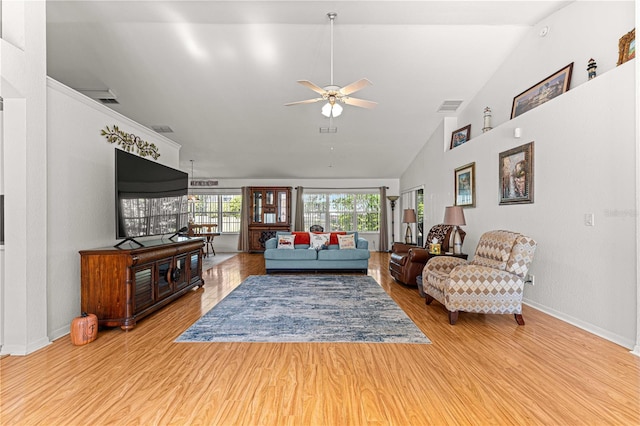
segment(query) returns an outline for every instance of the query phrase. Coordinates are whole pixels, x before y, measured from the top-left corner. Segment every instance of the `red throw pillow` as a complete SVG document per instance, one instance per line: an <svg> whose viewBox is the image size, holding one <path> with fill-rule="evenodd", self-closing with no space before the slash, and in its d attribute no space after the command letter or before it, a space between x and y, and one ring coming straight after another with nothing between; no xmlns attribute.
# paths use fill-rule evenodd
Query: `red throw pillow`
<svg viewBox="0 0 640 426"><path fill-rule="evenodd" d="M347 234L346 231L339 231L337 232L331 232L330 235L330 239L329 244L332 245L338 245L339 243L337 235L345 235Z"/></svg>
<svg viewBox="0 0 640 426"><path fill-rule="evenodd" d="M310 243L310 236L308 232L292 232L292 236L293 234L295 236L295 240L294 244L305 244L309 245Z"/></svg>

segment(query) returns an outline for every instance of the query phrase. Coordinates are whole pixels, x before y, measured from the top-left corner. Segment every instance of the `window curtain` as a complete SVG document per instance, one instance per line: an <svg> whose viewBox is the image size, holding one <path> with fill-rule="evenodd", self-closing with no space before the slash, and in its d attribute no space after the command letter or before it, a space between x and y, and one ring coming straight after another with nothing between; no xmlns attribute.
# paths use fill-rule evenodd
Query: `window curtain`
<svg viewBox="0 0 640 426"><path fill-rule="evenodd" d="M304 210L303 189L302 185L297 187L295 210L294 227L294 231L305 231L304 226Z"/></svg>
<svg viewBox="0 0 640 426"><path fill-rule="evenodd" d="M387 247L389 246L388 233L388 219L386 191L386 187L382 186L380 189L380 210L379 233L379 250L377 251L383 252L387 251Z"/></svg>
<svg viewBox="0 0 640 426"><path fill-rule="evenodd" d="M250 213L250 192L249 187L242 187L241 189L242 199L241 204L240 225L240 229L238 241L238 250L242 252L249 252L249 233L248 220Z"/></svg>

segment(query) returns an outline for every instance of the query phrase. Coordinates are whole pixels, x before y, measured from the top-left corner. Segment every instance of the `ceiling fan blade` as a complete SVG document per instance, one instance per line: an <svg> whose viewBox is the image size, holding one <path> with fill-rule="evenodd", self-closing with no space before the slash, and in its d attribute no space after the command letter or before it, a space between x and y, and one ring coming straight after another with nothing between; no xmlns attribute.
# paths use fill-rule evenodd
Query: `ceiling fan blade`
<svg viewBox="0 0 640 426"><path fill-rule="evenodd" d="M322 95L326 93L326 91L320 87L313 83L307 80L298 80L297 82L302 85Z"/></svg>
<svg viewBox="0 0 640 426"><path fill-rule="evenodd" d="M342 97L342 101L346 104L359 107L371 109L376 107L378 103L377 102L360 99L347 97Z"/></svg>
<svg viewBox="0 0 640 426"><path fill-rule="evenodd" d="M371 85L372 84L368 79L364 78L357 81L339 89L339 92L343 95L348 95L355 92L360 90L367 86Z"/></svg>
<svg viewBox="0 0 640 426"><path fill-rule="evenodd" d="M284 105L287 106L302 104L306 104L313 103L323 100L323 98L314 98L316 99L311 99L300 101L293 102L287 103Z"/></svg>

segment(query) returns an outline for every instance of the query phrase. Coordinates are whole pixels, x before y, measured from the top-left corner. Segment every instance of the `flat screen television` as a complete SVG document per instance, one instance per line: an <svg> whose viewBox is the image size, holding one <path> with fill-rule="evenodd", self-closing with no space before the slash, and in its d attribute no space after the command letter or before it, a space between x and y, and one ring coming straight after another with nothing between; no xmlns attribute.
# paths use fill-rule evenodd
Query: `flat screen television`
<svg viewBox="0 0 640 426"><path fill-rule="evenodd" d="M170 239L188 225L188 206L187 202L188 186L188 174L119 149L115 149L115 173L116 239L126 239L119 244L128 241L133 241L141 246L144 245L133 238L137 237L169 234L173 234Z"/></svg>

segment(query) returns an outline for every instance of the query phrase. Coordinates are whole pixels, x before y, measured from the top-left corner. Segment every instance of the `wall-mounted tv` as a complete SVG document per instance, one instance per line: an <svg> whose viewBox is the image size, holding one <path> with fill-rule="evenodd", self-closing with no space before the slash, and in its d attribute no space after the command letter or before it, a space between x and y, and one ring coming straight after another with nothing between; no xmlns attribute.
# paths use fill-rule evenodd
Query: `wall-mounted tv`
<svg viewBox="0 0 640 426"><path fill-rule="evenodd" d="M119 149L115 149L115 186L116 218L116 239L132 240L140 245L133 237L137 237L177 233L188 224L188 205L187 201L188 187L188 174Z"/></svg>

